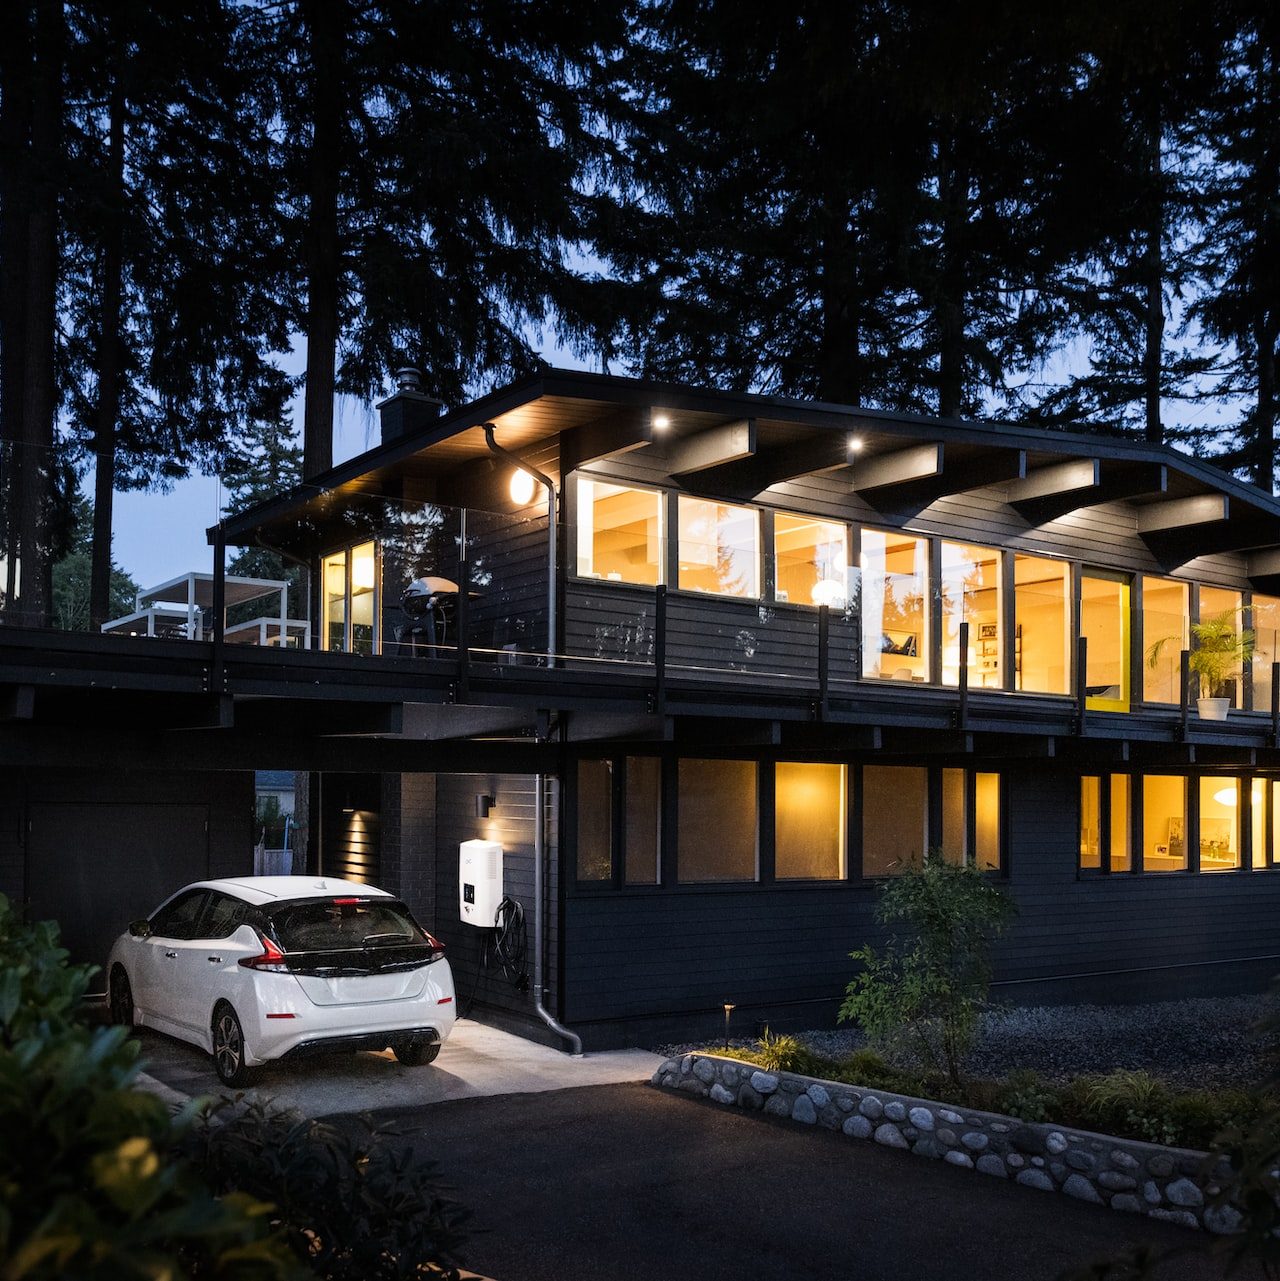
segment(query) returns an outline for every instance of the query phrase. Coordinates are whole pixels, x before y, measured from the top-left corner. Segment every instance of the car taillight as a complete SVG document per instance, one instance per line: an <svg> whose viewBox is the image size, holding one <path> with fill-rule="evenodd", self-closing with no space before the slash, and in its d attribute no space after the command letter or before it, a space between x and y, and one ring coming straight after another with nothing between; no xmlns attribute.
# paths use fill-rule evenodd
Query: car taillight
<svg viewBox="0 0 1280 1281"><path fill-rule="evenodd" d="M443 956L446 950L445 945L424 930L425 937L433 952L432 960L438 959Z"/></svg>
<svg viewBox="0 0 1280 1281"><path fill-rule="evenodd" d="M277 972L288 972L284 954L269 938L259 934L259 938L264 950L261 954L250 957L241 958L238 963L244 967L260 971Z"/></svg>

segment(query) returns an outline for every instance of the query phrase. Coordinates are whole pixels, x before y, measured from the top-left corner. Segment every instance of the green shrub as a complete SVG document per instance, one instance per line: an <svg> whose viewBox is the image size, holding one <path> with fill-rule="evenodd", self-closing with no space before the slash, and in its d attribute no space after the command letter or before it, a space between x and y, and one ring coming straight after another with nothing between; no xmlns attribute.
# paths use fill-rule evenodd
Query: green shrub
<svg viewBox="0 0 1280 1281"><path fill-rule="evenodd" d="M133 1278L217 1276L228 1281L283 1279L302 1275L283 1241L270 1230L269 1206L239 1192L217 1199L190 1163L175 1156L173 1148L190 1116L175 1121L157 1099L136 1090L137 1048L122 1028L89 1029L77 1014L92 969L69 966L53 923L25 924L0 895L0 1173L0 1275L25 1281L122 1281Z"/></svg>
<svg viewBox="0 0 1280 1281"><path fill-rule="evenodd" d="M1052 1119L1059 1102L1059 1093L1054 1087L1043 1081L1037 1073L1028 1069L1020 1069L1010 1073L1003 1083L996 1097L994 1110L1000 1111L1024 1121L1034 1123L1042 1123ZM974 1102L973 1106L983 1106Z"/></svg>
<svg viewBox="0 0 1280 1281"><path fill-rule="evenodd" d="M909 867L885 885L876 913L879 922L905 925L905 934L894 934L882 952L868 945L850 954L863 968L849 984L839 1018L856 1022L878 1043L913 1050L925 1068L960 1085L962 1059L971 1046L990 982L990 946L1017 909L1010 896L973 865L952 865L937 851L931 851L920 868Z"/></svg>
<svg viewBox="0 0 1280 1281"><path fill-rule="evenodd" d="M273 1204L293 1250L327 1281L392 1281L401 1277L457 1279L457 1258L466 1213L443 1195L436 1166L412 1151L403 1134L356 1117L338 1124L307 1120L254 1103L208 1118L195 1136L195 1159L217 1189L240 1189Z"/></svg>

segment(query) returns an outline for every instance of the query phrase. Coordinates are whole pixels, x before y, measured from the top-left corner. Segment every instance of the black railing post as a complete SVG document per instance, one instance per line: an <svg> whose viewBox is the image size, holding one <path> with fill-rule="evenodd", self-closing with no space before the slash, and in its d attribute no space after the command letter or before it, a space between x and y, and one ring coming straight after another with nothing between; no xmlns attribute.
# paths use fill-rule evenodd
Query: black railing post
<svg viewBox="0 0 1280 1281"><path fill-rule="evenodd" d="M968 652L969 648L969 631L970 625L966 620L959 623L958 634L959 655L958 686L957 728L963 730L967 728L969 683Z"/></svg>
<svg viewBox="0 0 1280 1281"><path fill-rule="evenodd" d="M654 712L660 715L665 714L666 698L666 656L667 634L667 612L668 602L666 585L659 583L655 589L654 656L654 685L653 704Z"/></svg>
<svg viewBox="0 0 1280 1281"><path fill-rule="evenodd" d="M1271 665L1271 711L1272 733L1272 747L1280 747L1280 661L1273 661Z"/></svg>
<svg viewBox="0 0 1280 1281"><path fill-rule="evenodd" d="M853 679L860 681L863 677L863 648L860 609L852 614L854 664L853 669Z"/></svg>
<svg viewBox="0 0 1280 1281"><path fill-rule="evenodd" d="M830 611L828 606L822 604L818 611L818 629L817 633L818 655L817 669L818 683L817 719L823 720L827 719L830 676Z"/></svg>
<svg viewBox="0 0 1280 1281"><path fill-rule="evenodd" d="M214 558L212 594L213 648L211 679L212 692L216 695L224 693L224 651L226 600L225 566L226 556L225 524L220 520L216 527L214 547Z"/></svg>
<svg viewBox="0 0 1280 1281"><path fill-rule="evenodd" d="M1081 735L1085 734L1087 709L1087 681L1088 647L1087 637L1081 635L1077 640L1077 683L1076 734Z"/></svg>
<svg viewBox="0 0 1280 1281"><path fill-rule="evenodd" d="M469 702L470 663L469 640L469 615L470 603L469 596L470 572L464 532L460 548L458 567L459 576L456 619L457 636L456 640L457 668L456 701L462 703Z"/></svg>
<svg viewBox="0 0 1280 1281"><path fill-rule="evenodd" d="M1188 734L1190 690L1190 651L1184 648L1180 653L1180 709L1179 732L1181 741L1186 741Z"/></svg>

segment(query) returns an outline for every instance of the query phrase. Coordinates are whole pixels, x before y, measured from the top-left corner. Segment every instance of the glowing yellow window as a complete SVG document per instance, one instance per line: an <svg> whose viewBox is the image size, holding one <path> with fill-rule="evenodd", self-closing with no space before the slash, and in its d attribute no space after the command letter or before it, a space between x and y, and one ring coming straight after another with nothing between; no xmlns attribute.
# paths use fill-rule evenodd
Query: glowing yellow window
<svg viewBox="0 0 1280 1281"><path fill-rule="evenodd" d="M848 587L848 533L845 525L812 517L778 513L774 520L774 544L777 579L775 593L777 601L840 608L846 604Z"/></svg>
<svg viewBox="0 0 1280 1281"><path fill-rule="evenodd" d="M776 767L775 790L775 875L777 879L840 879L845 875L846 787L846 767L838 764L779 762Z"/></svg>
<svg viewBox="0 0 1280 1281"><path fill-rule="evenodd" d="M346 631L347 611L346 577L347 553L343 551L324 558L322 563L323 623L321 638L323 649L344 652L347 645Z"/></svg>
<svg viewBox="0 0 1280 1281"><path fill-rule="evenodd" d="M580 576L651 586L663 582L664 539L663 530L663 498L660 492L635 488L579 477L577 493L578 505L577 572Z"/></svg>
<svg viewBox="0 0 1280 1281"><path fill-rule="evenodd" d="M678 501L679 589L740 597L759 597L759 513L752 509L681 495Z"/></svg>
<svg viewBox="0 0 1280 1281"><path fill-rule="evenodd" d="M1130 587L1128 582L1111 578L1086 574L1081 579L1081 633L1087 640L1087 669L1084 677L1089 709L1128 712L1130 704Z"/></svg>

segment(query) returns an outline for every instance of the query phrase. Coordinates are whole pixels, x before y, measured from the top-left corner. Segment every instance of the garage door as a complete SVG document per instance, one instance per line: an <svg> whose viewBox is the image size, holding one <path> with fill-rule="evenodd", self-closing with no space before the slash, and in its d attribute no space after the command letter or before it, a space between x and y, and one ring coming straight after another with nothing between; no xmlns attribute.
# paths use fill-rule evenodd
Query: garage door
<svg viewBox="0 0 1280 1281"><path fill-rule="evenodd" d="M33 919L55 918L61 926L63 942L75 961L103 965L114 939L130 921L148 914L162 899L185 884L209 875L208 807L198 805L70 804L36 804L31 807L27 863L27 885ZM98 974L90 986L102 991L103 975Z"/></svg>

